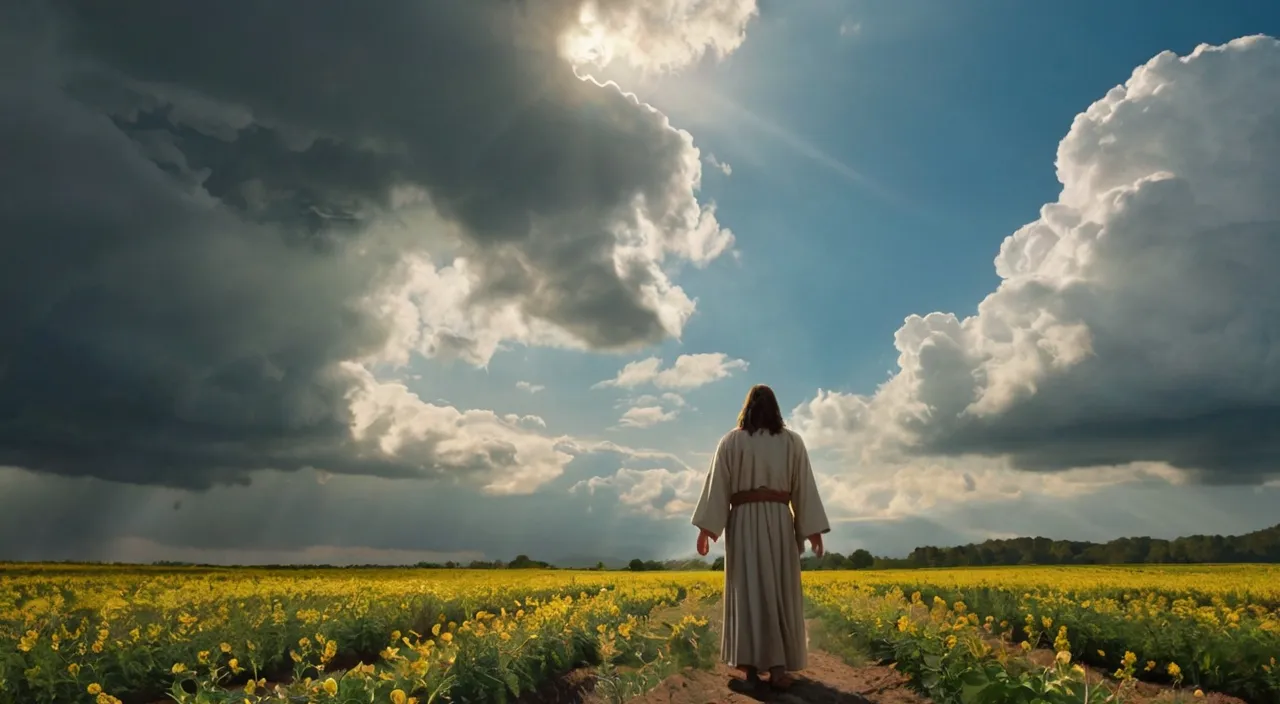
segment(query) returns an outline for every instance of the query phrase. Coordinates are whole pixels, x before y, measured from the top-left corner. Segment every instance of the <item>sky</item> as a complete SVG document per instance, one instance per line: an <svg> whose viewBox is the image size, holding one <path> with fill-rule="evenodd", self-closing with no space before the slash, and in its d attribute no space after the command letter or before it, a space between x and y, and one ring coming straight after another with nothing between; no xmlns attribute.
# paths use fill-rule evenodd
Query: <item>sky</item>
<svg viewBox="0 0 1280 704"><path fill-rule="evenodd" d="M771 384L810 453L832 530L827 549L899 556L917 547L1026 535L1079 540L1243 533L1275 524L1280 478L1280 199L1280 8L1266 2L930 0L610 0L210 3L23 1L0 9L0 76L0 560L390 563L530 557L571 565L691 556L697 532L689 523L712 454L752 383Z"/></svg>

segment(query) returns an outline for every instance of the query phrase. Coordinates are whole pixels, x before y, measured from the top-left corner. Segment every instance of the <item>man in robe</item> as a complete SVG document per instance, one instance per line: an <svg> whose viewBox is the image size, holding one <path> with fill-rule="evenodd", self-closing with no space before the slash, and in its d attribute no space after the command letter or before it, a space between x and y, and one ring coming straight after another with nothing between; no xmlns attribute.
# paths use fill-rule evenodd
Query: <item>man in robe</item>
<svg viewBox="0 0 1280 704"><path fill-rule="evenodd" d="M738 418L738 427L721 437L708 471L691 523L700 529L696 551L705 557L710 543L725 535L723 618L721 657L728 665L743 670L751 683L759 683L758 672L769 671L769 685L782 690L794 683L788 672L802 670L808 664L800 563L806 537L819 558L824 552L822 535L830 530L805 445L798 434L785 427L776 397L770 387L758 384L749 391Z"/></svg>

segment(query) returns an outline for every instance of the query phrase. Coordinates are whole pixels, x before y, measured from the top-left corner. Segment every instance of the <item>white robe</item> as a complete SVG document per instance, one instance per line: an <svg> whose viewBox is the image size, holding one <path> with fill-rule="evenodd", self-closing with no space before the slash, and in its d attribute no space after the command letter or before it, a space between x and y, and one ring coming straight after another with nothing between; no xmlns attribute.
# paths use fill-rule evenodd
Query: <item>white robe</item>
<svg viewBox="0 0 1280 704"><path fill-rule="evenodd" d="M800 436L788 429L774 436L763 430L751 434L736 428L722 437L712 460L691 523L725 540L725 576L721 657L729 666L753 666L763 671L780 665L793 672L807 665L806 638L800 564L803 541L812 534L829 532L830 526L818 493L807 450ZM730 494L760 487L791 492L791 506L774 502L744 504L730 511Z"/></svg>

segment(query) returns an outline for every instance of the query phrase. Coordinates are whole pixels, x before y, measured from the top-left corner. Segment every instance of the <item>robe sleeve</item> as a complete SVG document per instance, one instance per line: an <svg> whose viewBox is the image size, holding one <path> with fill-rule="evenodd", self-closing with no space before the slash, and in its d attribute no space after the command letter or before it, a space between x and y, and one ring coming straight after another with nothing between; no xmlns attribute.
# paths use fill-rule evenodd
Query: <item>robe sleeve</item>
<svg viewBox="0 0 1280 704"><path fill-rule="evenodd" d="M722 438L716 449L705 478L703 488L692 518L692 524L709 532L718 540L726 527L730 506L731 489L729 485L730 479L728 460L727 438Z"/></svg>
<svg viewBox="0 0 1280 704"><path fill-rule="evenodd" d="M801 541L814 534L830 532L830 525L823 504L819 495L806 446L798 434L792 433L791 460L792 465L791 482L792 505L797 539Z"/></svg>

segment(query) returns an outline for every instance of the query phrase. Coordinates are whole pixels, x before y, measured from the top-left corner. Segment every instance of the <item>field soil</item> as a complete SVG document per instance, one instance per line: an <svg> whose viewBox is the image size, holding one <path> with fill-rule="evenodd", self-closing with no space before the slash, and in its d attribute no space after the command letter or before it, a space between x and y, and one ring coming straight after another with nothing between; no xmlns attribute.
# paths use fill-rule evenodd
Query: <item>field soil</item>
<svg viewBox="0 0 1280 704"><path fill-rule="evenodd" d="M857 662L855 658L844 658L823 648L824 644L834 644L816 621L808 621L808 668L793 674L796 683L786 691L774 691L765 684L754 686L748 684L740 671L718 662L712 670L688 670L671 676L643 695L626 700L628 704L744 704L750 702L776 702L780 704L930 704L930 700L909 687L905 676L885 665ZM519 698L515 704L618 704L614 700L596 691L596 675L590 668L572 670L544 686ZM1137 681L1135 688L1126 694L1124 701L1135 704L1249 704L1243 700L1218 693L1204 692L1202 697L1194 697L1190 688L1176 690L1168 686ZM693 613L709 618L713 627L712 637L717 639L720 616L718 605L703 605L693 610L681 605L654 615L670 619ZM1039 648L1027 654L993 640L994 647L1005 647L1009 656L1024 658L1036 666L1047 667L1053 665L1054 652ZM1116 683L1107 674L1093 667L1085 667L1089 684ZM165 698L153 704L172 704L172 700Z"/></svg>
<svg viewBox="0 0 1280 704"><path fill-rule="evenodd" d="M754 688L748 686L739 673L720 664L714 671L685 673L671 677L656 689L632 701L643 704L703 704L727 702L765 702L827 704L864 704L868 702L882 702L888 704L917 704L929 701L906 687L905 678L890 668L882 666L850 666L838 657L823 650L810 650L808 668L795 675L796 683L786 692L774 692L766 685Z"/></svg>
<svg viewBox="0 0 1280 704"><path fill-rule="evenodd" d="M712 671L691 670L673 675L645 694L628 700L629 704L709 704L759 702L777 702L781 704L926 704L930 701L907 687L906 677L886 666L870 664L850 665L842 658L820 647L825 638L818 623L810 621L808 625L809 639L808 668L793 674L796 683L786 691L774 691L765 684L753 687L747 683L740 671L718 662ZM546 689L521 700L521 704L606 704L609 700L595 692L595 677L588 669L571 673ZM719 604L702 606L696 611L718 627L720 619ZM677 616L688 611L678 608L666 615ZM712 636L719 640L717 627Z"/></svg>
<svg viewBox="0 0 1280 704"><path fill-rule="evenodd" d="M808 669L794 674L796 683L787 692L774 692L766 685L753 688L747 684L738 671L719 664L712 671L690 671L674 675L646 694L628 701L634 704L706 704L764 702L777 702L787 704L862 704L882 702L886 704L926 704L930 701L907 688L905 680L900 674L885 666L850 666L836 656L821 650L810 650ZM555 685L522 700L526 704L603 704L609 700L594 693L594 677L588 670L572 672Z"/></svg>
<svg viewBox="0 0 1280 704"><path fill-rule="evenodd" d="M809 621L809 664L804 671L793 674L797 682L786 692L774 692L766 685L755 687L748 685L740 672L719 663L710 671L686 671L670 677L644 695L627 700L629 704L743 704L749 702L777 702L781 704L929 704L930 700L909 687L905 677L888 666L876 664L853 664L822 647L830 641L817 622ZM590 670L576 670L538 692L522 698L519 704L606 704L609 700L595 692L595 676ZM1139 704L1249 704L1240 699L1219 693L1205 692L1202 697L1195 697L1190 689L1175 689L1165 685L1139 682L1125 696L1123 701ZM1034 665L1045 668L1053 664L1055 653L1046 649L1038 649L1026 654L1010 648L1011 657L1024 657ZM1107 674L1093 667L1085 667L1089 684L1116 684ZM715 627L720 617L717 607L703 607L697 613L710 619ZM673 608L671 616L683 610Z"/></svg>

